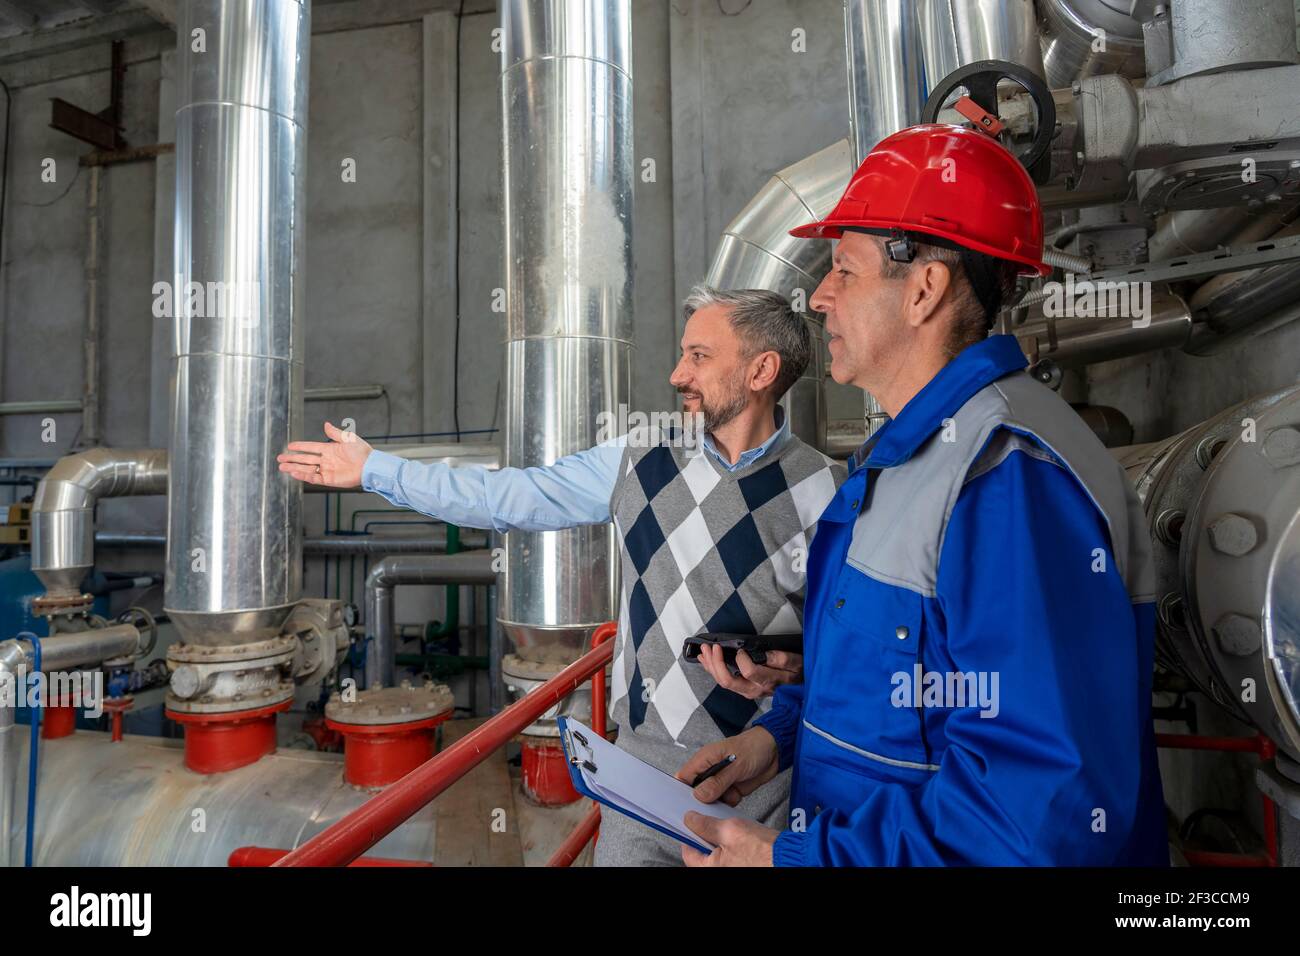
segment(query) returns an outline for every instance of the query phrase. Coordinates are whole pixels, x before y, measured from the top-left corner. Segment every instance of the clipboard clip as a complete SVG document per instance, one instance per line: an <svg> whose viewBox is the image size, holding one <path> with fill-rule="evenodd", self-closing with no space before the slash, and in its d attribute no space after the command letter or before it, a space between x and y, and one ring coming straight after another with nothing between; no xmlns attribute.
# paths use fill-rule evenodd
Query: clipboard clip
<svg viewBox="0 0 1300 956"><path fill-rule="evenodd" d="M577 747L574 741L580 743L587 751L590 756L592 751L588 741L579 731L569 729L568 734L570 739L571 747L576 753L568 759L571 764L581 766L592 773L598 773L598 768L589 757L585 758L576 754Z"/></svg>

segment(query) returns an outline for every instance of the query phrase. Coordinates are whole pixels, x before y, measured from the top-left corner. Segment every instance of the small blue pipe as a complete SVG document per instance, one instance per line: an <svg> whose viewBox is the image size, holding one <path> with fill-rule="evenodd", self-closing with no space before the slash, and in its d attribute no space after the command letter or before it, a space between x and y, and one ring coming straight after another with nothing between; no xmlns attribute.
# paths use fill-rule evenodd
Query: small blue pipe
<svg viewBox="0 0 1300 956"><path fill-rule="evenodd" d="M33 855L38 766L39 731L41 708L44 703L44 693L37 693L30 717L29 775L25 843L25 867L30 868L33 864ZM16 638L29 640L33 647L33 673L28 677L29 681L39 682L42 665L40 637L31 632L20 632Z"/></svg>

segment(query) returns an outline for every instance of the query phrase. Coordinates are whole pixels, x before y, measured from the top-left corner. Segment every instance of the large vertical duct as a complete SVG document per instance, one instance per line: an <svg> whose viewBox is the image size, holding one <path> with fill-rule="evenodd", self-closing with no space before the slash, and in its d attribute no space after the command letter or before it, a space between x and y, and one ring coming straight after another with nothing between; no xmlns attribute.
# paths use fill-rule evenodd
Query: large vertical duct
<svg viewBox="0 0 1300 956"><path fill-rule="evenodd" d="M928 94L952 71L979 60L995 59L1018 63L1042 75L1043 66L1032 0L844 0L844 14L851 136L857 164L884 138L919 121ZM872 435L887 419L874 397L866 395L866 435Z"/></svg>
<svg viewBox="0 0 1300 956"><path fill-rule="evenodd" d="M310 15L308 3L297 0L194 0L179 5L177 78L175 279L177 288L165 608L188 644L244 644L277 634L301 590L301 492L299 483L278 472L274 456L301 432L302 364L298 317L301 308L308 62Z"/></svg>
<svg viewBox="0 0 1300 956"><path fill-rule="evenodd" d="M918 0L844 0L844 14L849 101L850 139L854 147L855 166L860 163L876 144L896 131L918 122L927 94Z"/></svg>
<svg viewBox="0 0 1300 956"><path fill-rule="evenodd" d="M507 353L506 463L515 467L545 465L596 443L603 413L612 414L628 402L633 331L632 258L633 148L630 0L504 0L502 81ZM617 615L614 529L608 525L542 533L512 532L506 538L507 564L500 614L503 626L524 653L544 645L581 646L595 627Z"/></svg>
<svg viewBox="0 0 1300 956"><path fill-rule="evenodd" d="M1032 0L917 0L926 95L945 77L963 66L980 60L993 59L1017 63L1043 76L1043 60Z"/></svg>

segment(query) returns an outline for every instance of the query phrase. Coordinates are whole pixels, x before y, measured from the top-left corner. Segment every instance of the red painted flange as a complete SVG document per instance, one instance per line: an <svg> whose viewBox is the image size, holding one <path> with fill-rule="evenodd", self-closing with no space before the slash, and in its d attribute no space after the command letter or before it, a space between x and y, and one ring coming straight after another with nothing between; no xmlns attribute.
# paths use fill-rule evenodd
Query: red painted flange
<svg viewBox="0 0 1300 956"><path fill-rule="evenodd" d="M326 726L344 736L344 774L346 782L361 787L381 787L389 785L432 757L436 750L435 727L451 718L454 711L450 709L434 717L394 724L366 724L344 723L326 717Z"/></svg>
<svg viewBox="0 0 1300 956"><path fill-rule="evenodd" d="M42 708L41 721L41 739L57 739L71 735L75 732L76 714L76 708L70 696L65 696L56 703L46 707Z"/></svg>
<svg viewBox="0 0 1300 956"><path fill-rule="evenodd" d="M165 709L166 716L186 726L184 745L186 766L193 771L206 774L228 771L253 763L276 749L275 714L290 708L292 699L262 708L218 714L187 714Z"/></svg>
<svg viewBox="0 0 1300 956"><path fill-rule="evenodd" d="M579 793L574 789L563 748L557 738L521 737L522 790L527 798L541 806L560 806L572 803L579 799Z"/></svg>

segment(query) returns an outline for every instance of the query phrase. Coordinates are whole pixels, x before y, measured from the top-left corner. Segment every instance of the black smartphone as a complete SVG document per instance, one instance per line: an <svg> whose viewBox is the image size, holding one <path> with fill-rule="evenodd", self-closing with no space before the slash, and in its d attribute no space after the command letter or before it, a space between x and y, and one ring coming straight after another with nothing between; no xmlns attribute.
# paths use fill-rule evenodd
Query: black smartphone
<svg viewBox="0 0 1300 956"><path fill-rule="evenodd" d="M684 642L682 651L684 659L688 662L698 663L701 646L708 644L721 646L728 671L734 676L741 676L736 663L736 652L743 649L756 664L766 664L768 651L781 651L802 653L803 634L790 634L751 635L731 634L703 634L687 638Z"/></svg>

